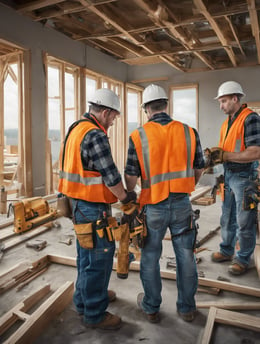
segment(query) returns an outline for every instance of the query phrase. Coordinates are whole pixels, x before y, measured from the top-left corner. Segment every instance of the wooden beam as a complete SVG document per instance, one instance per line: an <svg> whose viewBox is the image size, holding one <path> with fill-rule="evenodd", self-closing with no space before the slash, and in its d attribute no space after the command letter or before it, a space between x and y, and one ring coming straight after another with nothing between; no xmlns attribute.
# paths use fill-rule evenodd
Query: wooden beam
<svg viewBox="0 0 260 344"><path fill-rule="evenodd" d="M228 23L232 32L236 42L240 50L242 55L245 57L246 57L245 53L241 45L238 37L234 27L229 17L228 16L224 16L224 17Z"/></svg>
<svg viewBox="0 0 260 344"><path fill-rule="evenodd" d="M200 302L196 302L196 306L198 309L201 308L208 308L213 307L231 310L259 310L260 308L260 302L244 302L238 301L240 302L230 301L198 301Z"/></svg>
<svg viewBox="0 0 260 344"><path fill-rule="evenodd" d="M50 292L50 284L48 284L38 290L34 293L20 302L14 307L6 313L0 318L0 335L1 335L5 332L12 326L13 326L18 319L17 315L17 311L27 312L28 311Z"/></svg>
<svg viewBox="0 0 260 344"><path fill-rule="evenodd" d="M258 13L256 9L255 2L255 0L247 0L249 13L251 22L252 33L255 39L256 45L257 50L258 64L260 64L260 41L259 28Z"/></svg>
<svg viewBox="0 0 260 344"><path fill-rule="evenodd" d="M142 41L138 41L133 35L129 33L129 31L124 29L115 16L113 18L112 13L108 15L106 12L101 10L103 9L96 8L90 0L78 0L81 4L89 9L98 16L115 28L120 32L124 34L124 36L128 38L135 44L142 47L149 53L153 53L153 51L146 45ZM183 71L178 64L176 64L165 57L160 57L162 61L166 62L167 63L173 67L178 70Z"/></svg>
<svg viewBox="0 0 260 344"><path fill-rule="evenodd" d="M17 6L16 9L18 12L22 13L32 11L45 7L58 4L59 3L64 2L64 0L38 0L36 1L32 1L22 5Z"/></svg>
<svg viewBox="0 0 260 344"><path fill-rule="evenodd" d="M52 222L45 224L45 226L41 226L37 228L35 228L30 231L21 233L15 238L11 240L10 240L6 243L5 244L3 250L4 252L19 244L32 238L40 234L44 233L52 228Z"/></svg>
<svg viewBox="0 0 260 344"><path fill-rule="evenodd" d="M25 313L24 319L19 318L25 322L19 327L17 331L8 338L3 344L23 344L32 343L42 332L45 329L49 322L53 320L58 314L62 312L67 305L71 302L74 290L74 282L68 281L63 285L52 295L37 309L33 313L29 315Z"/></svg>
<svg viewBox="0 0 260 344"><path fill-rule="evenodd" d="M135 83L139 84L137 83L149 83L161 81L167 81L168 79L168 77L159 77L155 78L157 77L153 78L139 79L138 79L130 81L130 82L135 84Z"/></svg>
<svg viewBox="0 0 260 344"><path fill-rule="evenodd" d="M260 332L260 318L255 316L240 313L222 309L219 309L215 307L210 307L207 322L204 331L203 336L200 342L202 344L209 344L210 342L215 322L220 323L227 325L230 325L255 331Z"/></svg>
<svg viewBox="0 0 260 344"><path fill-rule="evenodd" d="M198 278L198 284L204 286L213 287L228 291L258 297L260 297L260 289L258 288L249 287L232 283L210 279L204 278ZM161 269L161 277L164 278L169 279L176 280L176 272L163 269ZM140 271L140 263L136 261L135 261L130 264L130 268L128 269L135 271ZM114 266L112 267L116 268L116 260L114 262Z"/></svg>
<svg viewBox="0 0 260 344"><path fill-rule="evenodd" d="M215 32L217 36L227 53L234 67L238 65L237 64L235 56L233 51L232 48L228 47L228 44L227 39L223 33L221 29L214 18L211 15L207 9L205 5L203 0L194 0L194 3L198 10L202 13L209 23Z"/></svg>

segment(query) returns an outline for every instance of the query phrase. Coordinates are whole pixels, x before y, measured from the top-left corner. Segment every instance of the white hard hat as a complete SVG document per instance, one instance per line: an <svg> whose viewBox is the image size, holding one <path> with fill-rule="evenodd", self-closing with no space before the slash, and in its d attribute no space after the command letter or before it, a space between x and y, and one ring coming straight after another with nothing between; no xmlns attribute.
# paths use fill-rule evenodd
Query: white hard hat
<svg viewBox="0 0 260 344"><path fill-rule="evenodd" d="M163 88L157 85L151 84L144 89L143 96L143 101L142 105L143 107L148 103L156 100L163 99L168 100L168 98Z"/></svg>
<svg viewBox="0 0 260 344"><path fill-rule="evenodd" d="M103 88L95 91L95 92L91 98L88 102L91 104L101 105L102 106L107 107L116 111L120 112L120 101L118 96L112 90L104 88Z"/></svg>
<svg viewBox="0 0 260 344"><path fill-rule="evenodd" d="M228 81L221 84L218 90L218 95L213 99L217 99L223 96L227 95L236 94L240 94L241 96L245 96L245 93L244 93L240 84L234 81Z"/></svg>

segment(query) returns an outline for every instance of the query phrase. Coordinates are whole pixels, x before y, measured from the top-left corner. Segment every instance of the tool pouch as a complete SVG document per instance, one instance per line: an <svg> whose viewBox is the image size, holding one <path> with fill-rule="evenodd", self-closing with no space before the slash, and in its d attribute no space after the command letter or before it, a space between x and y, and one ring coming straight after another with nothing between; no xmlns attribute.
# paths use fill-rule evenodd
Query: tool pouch
<svg viewBox="0 0 260 344"><path fill-rule="evenodd" d="M74 227L77 238L81 247L87 249L91 249L94 247L93 240L93 230L92 223L86 223L84 224L74 224Z"/></svg>
<svg viewBox="0 0 260 344"><path fill-rule="evenodd" d="M70 199L65 195L61 194L60 194L57 199L57 209L61 215L62 216L66 217L71 219L72 217L72 207Z"/></svg>

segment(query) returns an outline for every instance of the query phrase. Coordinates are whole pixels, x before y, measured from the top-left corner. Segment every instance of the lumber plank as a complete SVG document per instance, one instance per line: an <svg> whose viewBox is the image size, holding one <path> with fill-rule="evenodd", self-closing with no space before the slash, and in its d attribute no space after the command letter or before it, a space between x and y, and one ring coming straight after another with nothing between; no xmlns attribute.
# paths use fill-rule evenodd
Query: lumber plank
<svg viewBox="0 0 260 344"><path fill-rule="evenodd" d="M201 302L196 302L197 309L198 308L207 308L214 307L223 309L234 310L259 310L260 308L260 302L244 302L224 301L199 301Z"/></svg>
<svg viewBox="0 0 260 344"><path fill-rule="evenodd" d="M2 229L9 226L13 224L14 220L13 219L9 219L5 221L0 223L0 229Z"/></svg>
<svg viewBox="0 0 260 344"><path fill-rule="evenodd" d="M55 263L65 265L72 266L76 267L76 258L72 257L61 256L55 255L48 255L48 259L51 263Z"/></svg>
<svg viewBox="0 0 260 344"><path fill-rule="evenodd" d="M221 309L217 309L215 319L216 322L231 325L238 327L260 332L260 318L255 316L241 313L228 310Z"/></svg>
<svg viewBox="0 0 260 344"><path fill-rule="evenodd" d="M36 310L32 314L18 329L15 333L10 336L3 344L29 344L33 342L41 333L52 319L54 319L59 313L63 311L66 306L71 302L73 294L74 288L74 282L68 281L63 285L52 295Z"/></svg>
<svg viewBox="0 0 260 344"><path fill-rule="evenodd" d="M1 242L2 240L6 240L17 235L16 232L15 234L12 227L4 229L3 228L0 232L0 238Z"/></svg>
<svg viewBox="0 0 260 344"><path fill-rule="evenodd" d="M12 287L13 287L31 278L49 265L49 263L47 255L34 262L29 265L25 263L23 263L19 266L16 268L11 269L9 272L5 273L5 275L0 284L0 294L1 294Z"/></svg>
<svg viewBox="0 0 260 344"><path fill-rule="evenodd" d="M196 200L197 199L201 197L211 190L213 188L210 186L202 186L204 187L200 187L196 189L196 190L191 193L190 200L191 202Z"/></svg>
<svg viewBox="0 0 260 344"><path fill-rule="evenodd" d="M213 307L210 307L206 324L204 331L203 336L201 340L201 344L209 344L210 342L211 337L214 325L216 313L217 312L217 308Z"/></svg>
<svg viewBox="0 0 260 344"><path fill-rule="evenodd" d="M228 291L230 291L242 294L249 295L257 297L260 297L260 289L258 288L250 287L236 284L228 282L210 279L204 278L198 278L198 284L204 286L213 287ZM176 272L174 271L168 271L164 269L161 269L161 277L163 278L176 280ZM138 271L140 271L140 263L139 261L135 261L130 264L129 270ZM116 268L116 260L114 260L113 268L117 269Z"/></svg>
<svg viewBox="0 0 260 344"><path fill-rule="evenodd" d="M35 228L30 231L19 234L18 235L17 237L5 243L3 250L4 252L30 239L34 237L43 233L44 233L52 228L52 227L51 223L50 225L41 226L37 228Z"/></svg>
<svg viewBox="0 0 260 344"><path fill-rule="evenodd" d="M15 314L15 312L19 310L23 312L27 312L29 310L35 305L45 296L50 292L50 286L51 285L47 284L28 297L26 298L6 313L0 318L0 335L1 335L16 322L18 318Z"/></svg>
<svg viewBox="0 0 260 344"><path fill-rule="evenodd" d="M24 273L24 271L28 270L31 264L30 262L20 262L22 263L18 263L13 267L9 270L3 273L0 277L0 288L13 278L19 274L22 273Z"/></svg>
<svg viewBox="0 0 260 344"><path fill-rule="evenodd" d="M255 264L259 278L260 278L260 241L259 238L255 247L254 254L254 258Z"/></svg>

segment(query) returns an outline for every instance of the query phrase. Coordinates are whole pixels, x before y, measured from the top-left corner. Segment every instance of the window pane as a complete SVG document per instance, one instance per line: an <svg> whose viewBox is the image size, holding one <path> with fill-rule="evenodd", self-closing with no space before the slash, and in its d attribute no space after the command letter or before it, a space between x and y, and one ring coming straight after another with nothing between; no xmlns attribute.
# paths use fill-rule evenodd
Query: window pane
<svg viewBox="0 0 260 344"><path fill-rule="evenodd" d="M5 145L13 145L18 146L18 90L18 86L17 77L18 79L17 70L17 64L12 64L8 67L12 68L12 70L16 78L15 80L9 72L4 84L4 127Z"/></svg>
<svg viewBox="0 0 260 344"><path fill-rule="evenodd" d="M92 97L94 93L97 88L97 81L94 79L87 77L86 78L86 108L88 112L89 103L88 105L88 100Z"/></svg>
<svg viewBox="0 0 260 344"><path fill-rule="evenodd" d="M186 89L177 89L172 91L172 97L173 111L172 115L173 119L180 121L187 124L192 127L197 129L197 96L196 92L197 92L196 88L188 88Z"/></svg>
<svg viewBox="0 0 260 344"><path fill-rule="evenodd" d="M128 123L128 137L138 126L138 95L137 93L133 93L128 91L127 94L127 105Z"/></svg>
<svg viewBox="0 0 260 344"><path fill-rule="evenodd" d="M48 137L51 142L52 163L53 162L57 161L59 157L60 145L61 138L60 125L60 97L59 92L60 88L59 81L59 69L51 67L48 67L48 125L49 123L48 132Z"/></svg>

